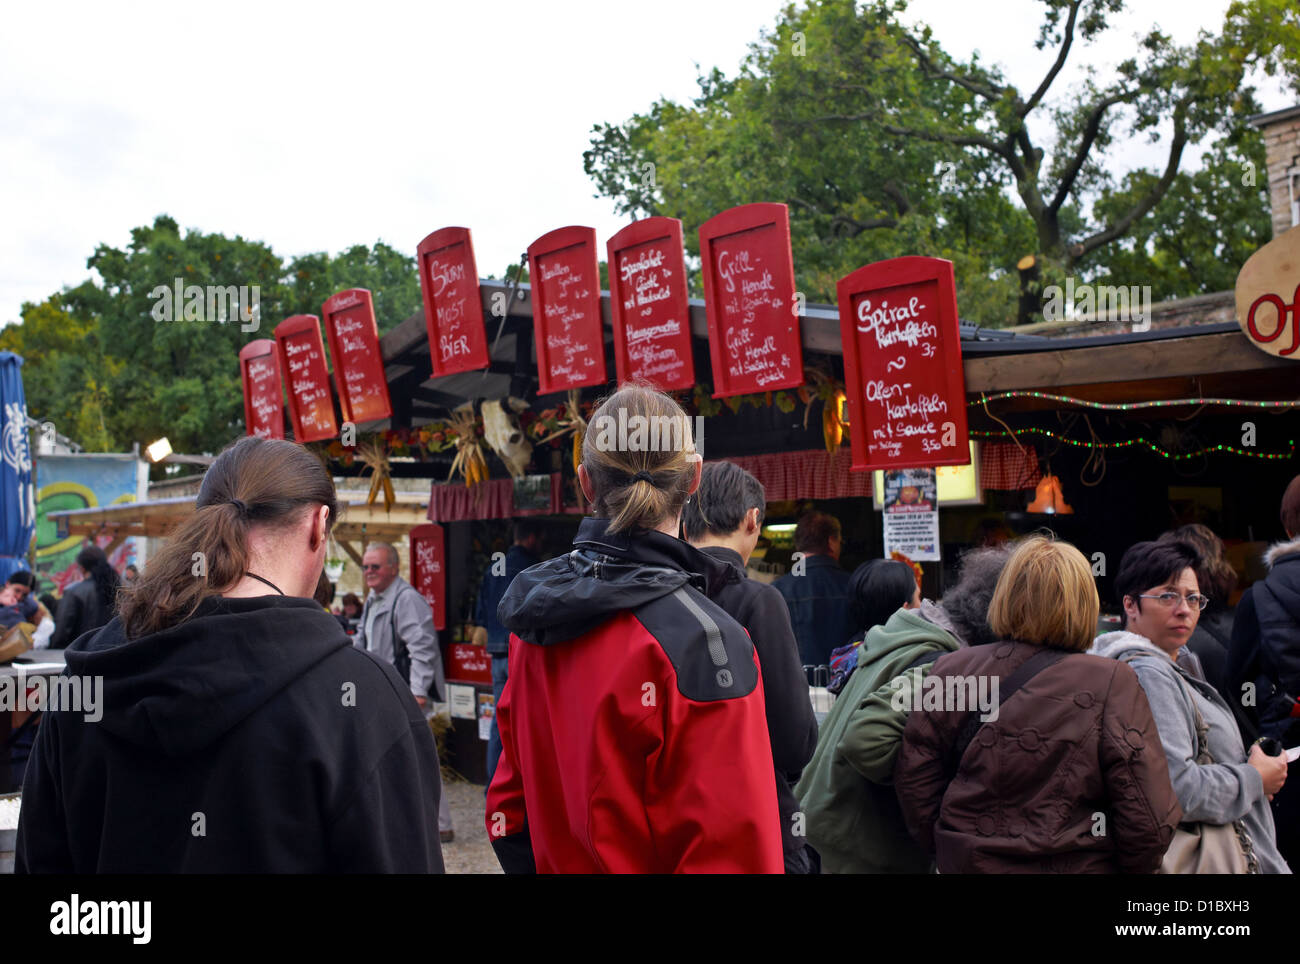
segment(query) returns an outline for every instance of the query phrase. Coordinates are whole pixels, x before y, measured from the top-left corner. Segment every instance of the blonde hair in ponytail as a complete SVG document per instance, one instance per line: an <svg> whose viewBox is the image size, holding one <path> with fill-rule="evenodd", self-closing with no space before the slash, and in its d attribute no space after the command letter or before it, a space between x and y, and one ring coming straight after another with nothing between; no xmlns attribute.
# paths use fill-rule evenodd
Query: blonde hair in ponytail
<svg viewBox="0 0 1300 964"><path fill-rule="evenodd" d="M322 462L301 446L291 442L247 437L232 444L209 466L196 501L196 512L170 535L162 550L151 558L137 582L122 592L120 611L127 637L132 639L174 627L191 617L205 598L223 593L240 581L249 566L248 532L251 525L291 526L303 512L322 504L329 508L329 527L338 519L338 508L332 479Z"/></svg>
<svg viewBox="0 0 1300 964"><path fill-rule="evenodd" d="M584 438L582 463L591 482L596 513L610 520L609 531L615 533L638 529L652 529L680 513L690 491L699 457L696 453L689 418L671 397L642 384L629 384L608 397L592 415Z"/></svg>

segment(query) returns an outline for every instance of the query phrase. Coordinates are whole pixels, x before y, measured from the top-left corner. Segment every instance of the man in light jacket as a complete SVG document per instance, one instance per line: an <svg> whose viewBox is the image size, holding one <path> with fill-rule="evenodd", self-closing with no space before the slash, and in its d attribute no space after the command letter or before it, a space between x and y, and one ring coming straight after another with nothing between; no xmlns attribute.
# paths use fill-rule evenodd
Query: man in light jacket
<svg viewBox="0 0 1300 964"><path fill-rule="evenodd" d="M363 555L364 580L370 591L365 602L353 644L392 663L402 677L406 679L417 702L429 717L433 712L433 703L445 701L445 684L442 662L431 608L422 595L398 575L399 559L396 549L388 543L371 543ZM446 793L441 795L439 827L442 841L449 842L454 836Z"/></svg>

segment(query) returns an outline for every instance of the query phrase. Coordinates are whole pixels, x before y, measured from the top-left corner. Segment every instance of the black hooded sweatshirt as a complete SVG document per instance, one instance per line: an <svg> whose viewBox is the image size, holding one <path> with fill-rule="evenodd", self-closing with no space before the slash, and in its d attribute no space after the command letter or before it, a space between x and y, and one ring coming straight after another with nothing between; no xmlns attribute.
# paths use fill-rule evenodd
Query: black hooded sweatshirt
<svg viewBox="0 0 1300 964"><path fill-rule="evenodd" d="M389 664L353 647L335 619L311 600L279 595L240 599L206 598L192 618L170 629L127 642L120 617L67 649L67 675L102 679L102 699L92 713L63 708L44 715L28 767L16 847L18 873L208 873L443 872L437 817L441 788L436 751L428 725L407 687Z"/></svg>

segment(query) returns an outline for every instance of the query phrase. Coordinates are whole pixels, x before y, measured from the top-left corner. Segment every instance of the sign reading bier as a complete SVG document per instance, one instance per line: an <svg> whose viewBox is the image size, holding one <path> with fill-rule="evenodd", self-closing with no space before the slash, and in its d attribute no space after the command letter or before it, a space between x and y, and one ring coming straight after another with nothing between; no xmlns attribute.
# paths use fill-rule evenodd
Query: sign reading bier
<svg viewBox="0 0 1300 964"><path fill-rule="evenodd" d="M690 326L688 291L684 260L682 222L675 218L651 217L629 224L607 242L611 309L615 342L615 357L619 384L637 380L651 384L663 392L692 388L695 383Z"/></svg>
<svg viewBox="0 0 1300 964"><path fill-rule="evenodd" d="M699 231L715 397L719 397L797 387L803 383L801 336L795 292L787 206L783 204L753 203L721 212L702 225Z"/></svg>
<svg viewBox="0 0 1300 964"><path fill-rule="evenodd" d="M329 374L326 366L324 346L317 315L296 315L280 323L274 331L281 369L285 377L292 426L295 440L302 444L332 438L338 434L331 394Z"/></svg>
<svg viewBox="0 0 1300 964"><path fill-rule="evenodd" d="M442 630L446 628L445 584L446 586L444 531L439 524L425 524L412 528L409 533L410 545L410 582L432 607L435 629Z"/></svg>
<svg viewBox="0 0 1300 964"><path fill-rule="evenodd" d="M867 265L842 278L837 285L853 470L871 470L968 464L970 460L963 374L952 262L936 258L902 257Z"/></svg>
<svg viewBox="0 0 1300 964"><path fill-rule="evenodd" d="M332 296L321 306L331 354L344 422L360 423L389 418L392 412L380 347L371 293L364 289L348 289Z"/></svg>
<svg viewBox="0 0 1300 964"><path fill-rule="evenodd" d="M239 355L247 435L261 438L280 439L285 438L284 427L281 376L275 340L258 338L244 346Z"/></svg>
<svg viewBox="0 0 1300 964"><path fill-rule="evenodd" d="M1286 231L1249 257L1239 273L1235 288L1236 317L1244 333L1257 348L1274 356L1300 361L1300 225Z"/></svg>
<svg viewBox="0 0 1300 964"><path fill-rule="evenodd" d="M606 380L600 289L595 230L589 227L571 226L553 231L537 239L528 249L534 324L539 372L539 396L588 385L603 384Z"/></svg>
<svg viewBox="0 0 1300 964"><path fill-rule="evenodd" d="M448 227L429 234L416 249L433 376L440 376L483 368L490 364L476 264L469 228Z"/></svg>

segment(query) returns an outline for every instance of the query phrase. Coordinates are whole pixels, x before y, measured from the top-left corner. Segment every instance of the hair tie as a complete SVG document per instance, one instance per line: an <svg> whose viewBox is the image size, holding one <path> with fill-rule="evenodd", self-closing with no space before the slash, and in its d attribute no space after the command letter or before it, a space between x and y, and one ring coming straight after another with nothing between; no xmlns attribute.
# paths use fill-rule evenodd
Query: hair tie
<svg viewBox="0 0 1300 964"><path fill-rule="evenodd" d="M229 502L237 509L241 516L248 514L248 505L241 500L237 499L233 499Z"/></svg>
<svg viewBox="0 0 1300 964"><path fill-rule="evenodd" d="M650 483L651 485L655 485L655 481L652 475L647 471L639 471L632 477L633 481L644 481Z"/></svg>

